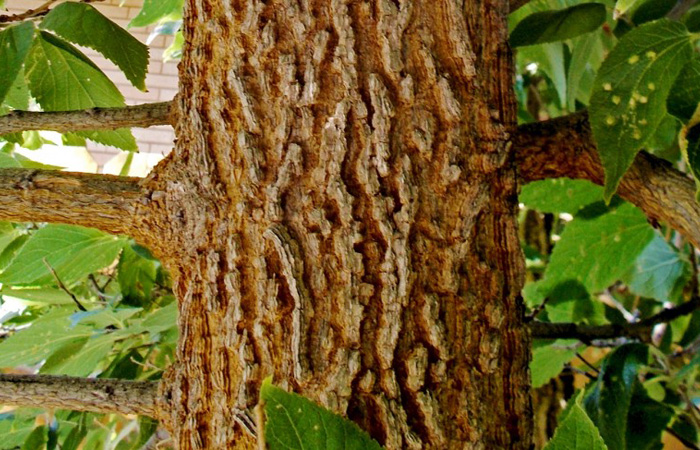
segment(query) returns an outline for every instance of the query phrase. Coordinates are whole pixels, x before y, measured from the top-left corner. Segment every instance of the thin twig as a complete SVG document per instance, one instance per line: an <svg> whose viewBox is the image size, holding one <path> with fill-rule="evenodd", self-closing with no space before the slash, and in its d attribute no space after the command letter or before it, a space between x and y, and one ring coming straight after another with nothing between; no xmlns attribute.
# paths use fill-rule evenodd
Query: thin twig
<svg viewBox="0 0 700 450"><path fill-rule="evenodd" d="M577 351L576 355L578 359L579 359L586 365L593 370L596 374L600 374L600 372L598 368L597 368L588 361L578 352Z"/></svg>
<svg viewBox="0 0 700 450"><path fill-rule="evenodd" d="M52 266L48 262L46 258L42 258L43 263L45 264L48 269L52 274L60 289L67 293L73 300L77 306L79 310L86 312L87 310L79 301L75 295L65 286Z"/></svg>
<svg viewBox="0 0 700 450"><path fill-rule="evenodd" d="M571 323L549 323L537 321L533 321L528 324L533 337L541 339L577 339L583 342L589 343L595 340L612 339L626 337L640 340L647 343L650 339L652 330L655 325L661 323L667 323L675 319L692 313L700 308L700 297L693 297L691 300L673 308L667 309L639 322L626 324L614 324L594 326Z"/></svg>

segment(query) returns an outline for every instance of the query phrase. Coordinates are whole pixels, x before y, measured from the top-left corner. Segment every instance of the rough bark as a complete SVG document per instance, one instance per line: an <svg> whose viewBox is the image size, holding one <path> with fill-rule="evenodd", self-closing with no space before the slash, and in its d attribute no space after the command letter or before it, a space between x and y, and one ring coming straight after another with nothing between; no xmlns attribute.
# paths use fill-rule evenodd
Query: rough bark
<svg viewBox="0 0 700 450"><path fill-rule="evenodd" d="M12 133L29 130L50 130L60 132L72 132L84 130L105 129L114 129L128 127L147 127L157 125L165 125L172 124L170 110L172 102L161 102L114 108L94 108L86 110L53 112L14 111L6 115L0 117L0 134Z"/></svg>
<svg viewBox="0 0 700 450"><path fill-rule="evenodd" d="M513 145L517 148L516 161L520 179L525 182L548 178L566 177L587 179L602 185L604 181L604 173L591 132L586 112L519 127L513 138ZM700 205L695 198L695 186L693 180L675 169L668 163L645 152L640 152L621 182L617 193L644 211L651 221L663 221L686 237L696 248L700 248Z"/></svg>
<svg viewBox="0 0 700 450"><path fill-rule="evenodd" d="M96 228L114 234L129 234L136 237L142 237L144 228L139 226L135 213L137 203L144 201L138 178L125 177L28 169L1 169L0 174L0 220L63 223Z"/></svg>
<svg viewBox="0 0 700 450"><path fill-rule="evenodd" d="M0 374L0 404L9 405L67 409L103 413L137 414L158 418L157 397L157 382L119 380L111 379L95 379L41 375L18 375Z"/></svg>
<svg viewBox="0 0 700 450"><path fill-rule="evenodd" d="M168 375L172 434L180 449L254 448L235 422L236 415L255 406L260 381L270 374L283 387L297 391L356 421L389 449L529 448L531 428L528 388L528 341L519 300L523 268L516 227L516 183L508 132L514 125L511 56L507 48L506 2L342 1L247 1L187 0L183 28L185 36L178 101L177 147L145 183L151 201L141 207L154 234L148 242L173 273L180 307L178 361Z"/></svg>

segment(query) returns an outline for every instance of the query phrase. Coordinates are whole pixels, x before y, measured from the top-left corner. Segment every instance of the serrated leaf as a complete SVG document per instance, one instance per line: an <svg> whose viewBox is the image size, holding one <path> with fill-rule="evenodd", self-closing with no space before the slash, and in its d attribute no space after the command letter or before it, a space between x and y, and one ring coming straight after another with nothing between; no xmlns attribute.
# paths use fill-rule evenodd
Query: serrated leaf
<svg viewBox="0 0 700 450"><path fill-rule="evenodd" d="M542 386L558 375L563 369L565 364L569 363L576 355L576 350L571 347L577 341L569 340L559 340L552 342L538 342L533 346L532 355L530 366L532 381L532 387L537 388Z"/></svg>
<svg viewBox="0 0 700 450"><path fill-rule="evenodd" d="M0 31L0 105L4 102L7 95L13 84L22 70L22 67L32 45L32 41L34 37L34 28L32 22L24 22L18 25L10 27Z"/></svg>
<svg viewBox="0 0 700 450"><path fill-rule="evenodd" d="M549 179L532 182L524 186L518 199L528 207L542 212L553 213L566 213L575 214L585 206L603 199L603 188L585 180L574 180L566 178Z"/></svg>
<svg viewBox="0 0 700 450"><path fill-rule="evenodd" d="M605 171L605 197L608 201L616 190L622 177L644 144L654 132L666 114L666 98L676 77L693 54L688 31L682 24L665 19L645 24L625 34L600 67L594 84L590 107L590 118L591 126Z"/></svg>
<svg viewBox="0 0 700 450"><path fill-rule="evenodd" d="M148 63L148 47L139 41L126 31L106 17L91 5L83 3L66 2L55 7L45 17L40 24L40 28L50 30L62 37L76 44L96 50L120 68L127 78L134 86L142 91L146 91L145 80Z"/></svg>
<svg viewBox="0 0 700 450"><path fill-rule="evenodd" d="M700 59L694 58L685 65L671 87L667 99L666 105L669 113L675 116L685 123L689 123L694 115L700 102Z"/></svg>
<svg viewBox="0 0 700 450"><path fill-rule="evenodd" d="M654 236L654 232L643 213L630 204L625 203L616 209L590 220L577 218L567 224L554 248L544 276L546 286L552 288L559 284L568 280L578 281L591 293L596 293L606 288L627 272Z"/></svg>
<svg viewBox="0 0 700 450"><path fill-rule="evenodd" d="M45 111L61 111L86 109L94 107L112 107L124 105L124 98L112 81L83 54L70 44L47 32L42 31L36 35L33 45L26 59L25 74L30 91Z"/></svg>
<svg viewBox="0 0 700 450"><path fill-rule="evenodd" d="M649 298L653 298L663 302L671 301L676 302L690 273L689 262L684 258L659 235L655 236L639 256L630 270L622 279L634 294Z"/></svg>
<svg viewBox="0 0 700 450"><path fill-rule="evenodd" d="M515 47L560 41L575 37L595 30L601 26L605 21L606 14L605 5L598 3L585 3L560 10L533 13L520 21L510 35L509 39L511 46Z"/></svg>
<svg viewBox="0 0 700 450"><path fill-rule="evenodd" d="M291 449L308 450L362 450L381 449L382 447L354 423L330 412L298 394L290 393L272 385L270 378L263 380L260 393L260 397L264 404L264 409L266 417L264 436L270 450L287 450Z"/></svg>
<svg viewBox="0 0 700 450"><path fill-rule="evenodd" d="M94 229L62 225L48 225L33 234L9 265L0 275L0 282L12 285L47 285L55 282L45 263L44 259L56 271L62 282L68 283L107 266L113 262L126 242L124 238L111 236Z"/></svg>
<svg viewBox="0 0 700 450"><path fill-rule="evenodd" d="M557 428L555 434L549 442L544 448L546 450L608 450L597 428L580 405L575 404L570 408L566 417Z"/></svg>
<svg viewBox="0 0 700 450"><path fill-rule="evenodd" d="M143 6L136 17L128 24L128 28L135 27L140 27L150 25L164 19L176 20L182 17L183 0L144 0Z"/></svg>

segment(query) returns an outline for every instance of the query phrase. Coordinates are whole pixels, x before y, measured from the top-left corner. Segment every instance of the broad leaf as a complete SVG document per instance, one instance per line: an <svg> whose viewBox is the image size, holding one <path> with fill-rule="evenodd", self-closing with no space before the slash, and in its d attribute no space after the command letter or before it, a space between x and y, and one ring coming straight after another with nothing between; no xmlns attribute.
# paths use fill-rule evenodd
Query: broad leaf
<svg viewBox="0 0 700 450"><path fill-rule="evenodd" d="M591 126L605 171L605 196L608 201L616 190L623 175L629 167L637 153L654 132L666 114L666 97L676 77L692 55L689 33L681 23L664 20L645 24L625 34L601 66L595 81L590 106L590 118Z"/></svg>
<svg viewBox="0 0 700 450"><path fill-rule="evenodd" d="M290 449L309 450L362 450L381 449L382 447L354 423L330 412L298 394L290 393L272 385L269 378L263 381L260 393L260 397L264 404L264 409L266 417L264 437L270 450L286 450Z"/></svg>
<svg viewBox="0 0 700 450"><path fill-rule="evenodd" d="M532 387L537 388L544 385L551 379L559 374L567 363L576 357L576 350L572 347L577 341L567 340L558 340L553 342L538 341L533 345L532 356L530 366L532 381Z"/></svg>
<svg viewBox="0 0 700 450"><path fill-rule="evenodd" d="M585 400L586 411L597 425L604 440L610 450L627 450L628 416L635 387L639 383L637 379L639 368L647 363L648 355L648 348L641 344L625 344L614 350L606 359L603 364L597 381L592 390Z"/></svg>
<svg viewBox="0 0 700 450"><path fill-rule="evenodd" d="M655 236L639 256L631 269L622 279L629 287L632 292L643 297L653 298L663 302L671 301L675 302L679 299L682 289L690 274L689 262L684 258L659 235Z"/></svg>
<svg viewBox="0 0 700 450"><path fill-rule="evenodd" d="M36 37L32 48L27 58L25 73L30 91L45 111L81 110L96 107L112 107L124 105L124 98L112 81L83 54L73 46L48 32L42 31ZM127 150L136 150L135 140L129 130L103 131L88 131L77 133L82 136Z"/></svg>
<svg viewBox="0 0 700 450"><path fill-rule="evenodd" d="M567 105L567 77L564 62L564 44L557 42L522 48L518 50L518 58L521 63L525 65L533 62L538 64L538 69L546 74L552 82L557 92L561 106Z"/></svg>
<svg viewBox="0 0 700 450"><path fill-rule="evenodd" d="M694 58L685 65L673 84L668 94L667 103L668 112L675 116L684 122L689 123L693 117L700 102L700 59ZM693 123L697 123L697 118Z"/></svg>
<svg viewBox="0 0 700 450"><path fill-rule="evenodd" d="M603 48L600 33L589 33L572 40L571 47L571 57L568 68L567 75L567 109L571 112L576 111L576 99L584 104L588 104L590 97L590 91L593 77L603 60ZM583 80L591 80L586 82Z"/></svg>
<svg viewBox="0 0 700 450"><path fill-rule="evenodd" d="M645 215L631 204L626 203L615 209L594 219L586 220L578 217L568 224L555 246L545 273L544 285L550 289L567 280L575 280L582 284L590 293L598 292L608 287L626 273L654 236L654 230L647 222Z"/></svg>
<svg viewBox="0 0 700 450"><path fill-rule="evenodd" d="M0 105L4 102L5 98L17 77L21 72L26 57L32 45L32 41L34 37L34 28L32 22L24 22L19 25L9 27L4 30L0 31Z"/></svg>
<svg viewBox="0 0 700 450"><path fill-rule="evenodd" d="M26 285L30 284L41 285L53 284L54 280L46 265L47 262L57 273L62 282L67 283L71 282L109 265L113 262L126 242L125 239L105 234L98 230L64 225L48 225L33 234L10 264L0 275L0 282L12 285Z"/></svg>
<svg viewBox="0 0 700 450"><path fill-rule="evenodd" d="M565 40L593 31L602 25L605 21L606 14L605 5L598 3L585 3L560 10L534 13L521 20L510 35L509 41L512 46L517 47Z"/></svg>
<svg viewBox="0 0 700 450"><path fill-rule="evenodd" d="M581 405L575 403L568 411L565 419L559 424L553 437L544 448L546 450L608 450L598 430Z"/></svg>
<svg viewBox="0 0 700 450"><path fill-rule="evenodd" d="M582 208L587 205L603 199L603 188L585 180L574 180L565 178L535 181L524 186L519 197L520 202L524 203L527 207L550 213L566 213L575 214Z"/></svg>
<svg viewBox="0 0 700 450"><path fill-rule="evenodd" d="M664 447L661 441L662 433L666 430L667 426L675 414L672 408L650 398L645 392L645 390L640 383L636 383L634 389L627 420L626 446L627 450L662 450Z"/></svg>
<svg viewBox="0 0 700 450"><path fill-rule="evenodd" d="M142 9L136 17L129 23L128 27L140 27L150 25L164 19L174 20L182 17L183 0L144 0Z"/></svg>
<svg viewBox="0 0 700 450"><path fill-rule="evenodd" d="M142 91L146 91L145 80L148 63L148 47L139 41L126 31L106 17L91 5L82 3L65 2L52 9L41 22L40 27L54 32L60 36L76 44L94 49L102 54L120 68L131 83Z"/></svg>
<svg viewBox="0 0 700 450"><path fill-rule="evenodd" d="M84 343L86 339L93 335L94 331L89 327L81 325L71 328L69 319L73 312L73 308L62 308L48 313L33 322L29 327L18 331L0 343L0 367L15 367L23 364L33 365L47 358L52 354L65 346L75 342Z"/></svg>

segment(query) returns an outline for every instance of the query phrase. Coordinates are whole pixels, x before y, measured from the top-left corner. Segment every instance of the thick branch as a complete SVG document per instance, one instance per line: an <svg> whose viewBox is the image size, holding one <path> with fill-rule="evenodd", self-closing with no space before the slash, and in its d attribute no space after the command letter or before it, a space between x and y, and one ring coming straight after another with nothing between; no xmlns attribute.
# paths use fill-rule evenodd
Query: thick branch
<svg viewBox="0 0 700 450"><path fill-rule="evenodd" d="M602 186L604 179L604 173L591 132L586 113L578 113L544 122L520 126L512 139L516 150L516 159L520 180L525 183L541 179L564 177L587 179ZM700 206L695 198L695 185L692 179L675 169L667 162L645 152L640 152L620 183L618 194L643 210L651 221L664 221L688 239L696 248L700 248Z"/></svg>
<svg viewBox="0 0 700 450"><path fill-rule="evenodd" d="M545 339L577 339L583 342L589 342L594 340L613 339L623 337L638 339L649 343L654 326L661 323L667 323L680 317L691 314L700 308L700 297L695 297L689 301L673 308L666 309L640 322L625 324L615 324L596 326L583 325L574 323L549 323L534 321L528 324L534 338Z"/></svg>
<svg viewBox="0 0 700 450"><path fill-rule="evenodd" d="M129 127L148 127L156 125L167 125L172 124L171 107L172 102L161 102L114 108L94 108L86 110L53 112L14 111L4 116L0 116L0 134L31 130L48 130L60 132L71 132L84 130L105 129L113 129Z"/></svg>
<svg viewBox="0 0 700 450"><path fill-rule="evenodd" d="M25 169L1 169L0 174L0 220L23 222L43 222L64 223L96 228L114 234L138 235L133 219L136 203L142 199L142 195L138 178L122 177L106 175Z"/></svg>
<svg viewBox="0 0 700 450"><path fill-rule="evenodd" d="M158 418L157 404L158 382L105 379L94 379L58 376L38 375L17 375L1 374L0 379L0 404L44 408L55 408L102 413L136 414Z"/></svg>

